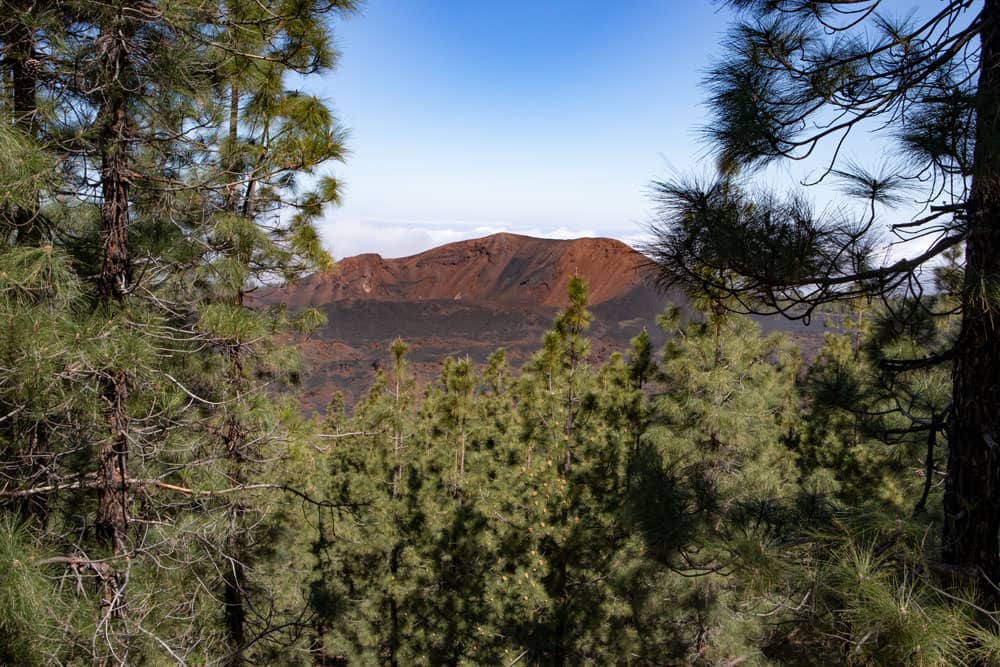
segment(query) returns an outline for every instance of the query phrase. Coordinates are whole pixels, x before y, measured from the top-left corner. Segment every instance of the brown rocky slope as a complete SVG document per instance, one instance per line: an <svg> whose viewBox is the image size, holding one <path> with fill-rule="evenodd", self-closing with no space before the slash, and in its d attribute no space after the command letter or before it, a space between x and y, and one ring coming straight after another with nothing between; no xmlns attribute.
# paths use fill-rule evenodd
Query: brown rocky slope
<svg viewBox="0 0 1000 667"><path fill-rule="evenodd" d="M627 349L628 341L644 328L662 341L654 320L669 301L682 302L683 296L659 294L652 286L651 270L643 256L620 241L603 238L550 240L505 233L449 244L410 257L387 259L373 253L343 259L334 272L311 275L293 284L269 290L259 298L265 303L283 303L293 310L312 306L326 313L328 324L299 345L307 364L305 409L323 409L335 390L343 391L348 406L356 402L371 384L377 368L387 362L389 344L398 336L411 344L410 359L419 382L433 381L445 356L469 357L480 363L498 347L505 347L511 365L518 366L537 349L559 308L565 306L568 281L577 274L587 282L594 319L589 333L595 362L604 360L613 351ZM798 328L778 320L767 320L765 328Z"/></svg>

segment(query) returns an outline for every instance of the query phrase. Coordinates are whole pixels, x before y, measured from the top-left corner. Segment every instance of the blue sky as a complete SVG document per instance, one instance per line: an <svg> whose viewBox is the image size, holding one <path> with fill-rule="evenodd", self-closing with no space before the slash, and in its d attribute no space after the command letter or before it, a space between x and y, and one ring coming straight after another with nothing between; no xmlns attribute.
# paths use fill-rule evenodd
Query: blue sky
<svg viewBox="0 0 1000 667"><path fill-rule="evenodd" d="M345 184L344 206L330 210L321 225L322 237L337 258L370 251L390 257L412 254L445 242L505 231L549 237L610 236L634 243L651 214L647 193L650 180L673 172L706 172L711 164L697 130L706 120L699 83L705 70L721 52L720 42L731 19L731 12L708 0L368 0L361 14L336 22L335 31L342 55L338 69L303 86L330 101L350 133L348 162L331 169Z"/></svg>

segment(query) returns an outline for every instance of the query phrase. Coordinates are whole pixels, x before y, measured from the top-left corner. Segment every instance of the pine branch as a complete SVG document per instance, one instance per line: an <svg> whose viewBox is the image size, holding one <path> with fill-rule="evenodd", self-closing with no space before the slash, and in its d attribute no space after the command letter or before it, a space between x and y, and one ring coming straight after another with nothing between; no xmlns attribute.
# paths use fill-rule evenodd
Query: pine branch
<svg viewBox="0 0 1000 667"><path fill-rule="evenodd" d="M212 497L223 496L246 491L265 490L280 490L296 496L316 506L343 509L354 509L368 505L366 503L333 503L329 501L317 499L302 491L286 484L260 483L239 485L222 489L196 489L172 484L155 479L129 478L125 483L130 486L151 486L192 496L203 497ZM96 477L90 479L63 484L53 484L26 489L0 492L0 498L17 499L71 489L98 489L100 485Z"/></svg>
<svg viewBox="0 0 1000 667"><path fill-rule="evenodd" d="M878 364L879 368L883 370L894 371L917 370L937 365L954 359L956 355L955 348L930 356L914 359L881 359Z"/></svg>

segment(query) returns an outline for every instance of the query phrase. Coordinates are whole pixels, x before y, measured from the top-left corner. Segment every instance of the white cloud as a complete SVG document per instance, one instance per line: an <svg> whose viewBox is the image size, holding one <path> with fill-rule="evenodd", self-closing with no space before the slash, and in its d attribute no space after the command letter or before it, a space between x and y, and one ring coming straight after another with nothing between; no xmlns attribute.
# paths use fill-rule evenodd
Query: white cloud
<svg viewBox="0 0 1000 667"><path fill-rule="evenodd" d="M456 230L436 228L429 228L425 226L373 221L359 221L355 222L338 221L321 224L321 233L333 255L338 259L364 253L376 253L386 257L396 257L414 254L441 244L462 239L462 233Z"/></svg>
<svg viewBox="0 0 1000 667"><path fill-rule="evenodd" d="M419 253L442 244L481 237L501 232L508 232L543 238L567 239L598 236L608 236L624 239L623 232L634 233L635 229L623 230L601 230L590 228L573 228L567 225L554 226L514 224L496 221L422 220L399 220L368 218L349 219L335 212L333 217L319 224L320 231L330 251L338 259L364 253L376 253L386 257L401 257Z"/></svg>

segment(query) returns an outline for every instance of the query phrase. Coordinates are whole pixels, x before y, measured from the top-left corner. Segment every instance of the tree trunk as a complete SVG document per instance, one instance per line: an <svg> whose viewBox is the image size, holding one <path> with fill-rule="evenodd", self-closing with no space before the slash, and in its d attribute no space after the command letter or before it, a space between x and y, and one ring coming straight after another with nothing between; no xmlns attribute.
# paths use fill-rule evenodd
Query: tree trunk
<svg viewBox="0 0 1000 667"><path fill-rule="evenodd" d="M949 451L944 503L943 549L945 561L954 565L980 569L995 581L1000 572L998 537L1000 530L1000 307L994 295L1000 276L1000 108L1000 0L986 0L982 16L980 76L978 87L976 140L973 179L968 211L969 236L967 241L962 324L956 347L956 360L953 371L953 403L947 431Z"/></svg>
<svg viewBox="0 0 1000 667"><path fill-rule="evenodd" d="M242 518L245 508L238 504L229 510L229 525L225 548L228 561L225 565L224 574L224 590L223 594L225 627L230 650L227 664L233 667L238 667L244 663L244 651L246 643L246 610L244 601L246 593L246 575L244 561L246 554L246 547L242 532L245 528Z"/></svg>
<svg viewBox="0 0 1000 667"><path fill-rule="evenodd" d="M224 589L223 593L225 626L230 649L227 664L231 667L238 667L244 664L244 653L246 646L246 602L247 590L246 561L249 555L245 533L247 526L244 517L247 512L246 506L238 497L228 509L228 523L225 544L225 553L228 560L225 566L223 581ZM245 471L247 440L247 433L237 414L232 414L229 418L223 435L232 483L237 486L245 483ZM227 352L229 357L231 381L237 399L242 399L243 387L243 368L242 349L240 343L232 343ZM237 305L242 306L243 294L241 290L236 297Z"/></svg>
<svg viewBox="0 0 1000 667"><path fill-rule="evenodd" d="M136 27L134 20L127 19L120 5L116 13L102 28L96 44L103 66L98 117L98 146L101 158L101 268L97 283L102 302L109 306L123 298L130 279L131 262L128 250L129 212L129 147L132 130L128 115L128 90L129 52ZM109 548L116 559L104 583L104 604L111 615L120 617L125 611L124 583L117 567L119 558L126 554L130 499L127 470L129 417L128 412L128 379L124 370L108 370L103 385L104 397L108 407L109 435L101 445L98 466L98 504L95 528L98 538Z"/></svg>
<svg viewBox="0 0 1000 667"><path fill-rule="evenodd" d="M34 31L19 21L10 32L7 56L11 72L11 84L13 96L13 120L15 125L30 135L35 125L37 78L40 65L37 52Z"/></svg>
<svg viewBox="0 0 1000 667"><path fill-rule="evenodd" d="M37 135L37 94L38 76L41 65L38 57L35 30L23 22L30 8L22 2L11 8L16 14L13 23L5 36L4 60L8 63L12 96L13 124L28 138L35 139ZM22 244L36 244L41 239L41 229L38 223L38 205L31 207L16 207L9 212L14 227L17 231L17 243Z"/></svg>
<svg viewBox="0 0 1000 667"><path fill-rule="evenodd" d="M13 15L12 22L5 31L6 48L2 52L9 71L12 100L12 124L27 138L33 141L38 138L37 105L38 76L41 68L37 46L36 30L27 22L36 3L20 0L11 7ZM14 433L27 434L27 447L19 452L15 475L20 480L37 480L51 475L48 429L44 421L23 424L11 424L15 429ZM7 219L16 232L16 243L20 245L38 245L42 238L42 227L39 223L40 205L37 198L27 206L4 206L0 216ZM48 516L48 497L40 495L19 500L18 509L24 519L37 519L43 526Z"/></svg>
<svg viewBox="0 0 1000 667"><path fill-rule="evenodd" d="M120 8L119 13L103 31L98 40L98 50L105 65L104 88L99 115L99 142L101 157L101 180L102 198L101 219L102 263L98 281L101 296L105 300L120 299L128 289L131 277L131 262L128 244L129 218L129 186L130 182L129 151L132 129L128 114L128 98L127 81L123 81L129 68L129 47L135 23L125 18Z"/></svg>
<svg viewBox="0 0 1000 667"><path fill-rule="evenodd" d="M127 464L128 447L127 432L129 417L127 412L128 390L124 372L118 372L104 383L104 398L108 406L109 435L100 447L98 469L98 505L95 526L96 535L103 544L108 547L114 557L120 557L127 553L126 537L129 524L129 502ZM125 608L125 594L117 568L111 567L104 583L102 606L113 618L123 615Z"/></svg>
<svg viewBox="0 0 1000 667"><path fill-rule="evenodd" d="M238 183L242 175L237 156L240 92L236 82L231 84L228 135L230 155L225 164L225 177L227 181L225 188L225 209L235 214L239 214L239 194Z"/></svg>
<svg viewBox="0 0 1000 667"><path fill-rule="evenodd" d="M228 561L223 579L224 586L225 624L230 650L228 662L229 667L239 667L245 663L247 603L247 563L250 556L249 544L246 534L248 527L245 517L250 509L238 497L228 509L228 523L225 548ZM223 438L230 469L230 476L234 485L243 485L246 481L246 473L248 437L247 429L237 413L238 407L233 406L234 412L229 416ZM244 346L238 339L228 345L226 352L229 362L229 382L237 406L243 403L245 387ZM234 145L238 135L238 111L239 93L235 83L231 89L229 133ZM250 199L253 195L254 181L250 180L247 186L246 198L242 207L242 216L252 220ZM233 305L241 309L245 306L245 293L241 286L233 297ZM237 253L236 259L248 266L251 260L250 253Z"/></svg>

